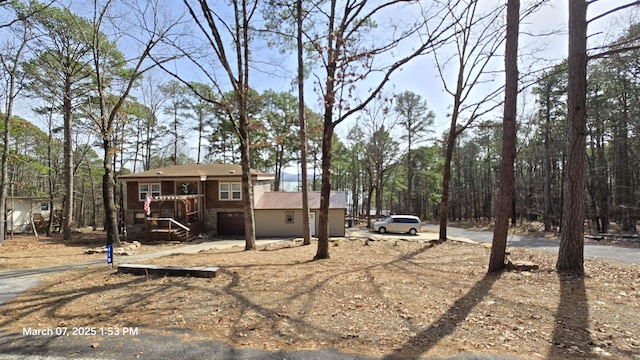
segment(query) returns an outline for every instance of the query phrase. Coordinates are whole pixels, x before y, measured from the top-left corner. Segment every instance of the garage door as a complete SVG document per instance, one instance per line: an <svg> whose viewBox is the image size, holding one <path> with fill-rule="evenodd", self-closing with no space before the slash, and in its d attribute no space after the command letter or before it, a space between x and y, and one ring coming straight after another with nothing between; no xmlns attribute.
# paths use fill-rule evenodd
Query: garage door
<svg viewBox="0 0 640 360"><path fill-rule="evenodd" d="M244 236L244 212L221 212L217 214L217 221L218 235L223 236Z"/></svg>

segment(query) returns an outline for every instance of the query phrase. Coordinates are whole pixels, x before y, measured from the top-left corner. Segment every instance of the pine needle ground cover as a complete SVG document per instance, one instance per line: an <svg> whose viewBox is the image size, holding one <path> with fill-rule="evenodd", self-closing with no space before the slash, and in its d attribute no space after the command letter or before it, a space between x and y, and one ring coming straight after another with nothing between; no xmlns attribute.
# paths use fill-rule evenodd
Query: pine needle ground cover
<svg viewBox="0 0 640 360"><path fill-rule="evenodd" d="M145 263L172 266L220 266L220 270L215 278L150 277L118 274L115 270L104 266L72 271L45 277L42 283L0 308L0 327L10 332L21 332L23 327L89 326L140 327L141 331L155 331L185 329L184 341L210 339L223 341L233 346L270 350L308 350L333 348L345 353L405 359L466 353L506 355L529 359L638 358L640 350L640 273L636 265L588 259L585 264L587 274L583 277L560 276L555 270L555 254L510 248L509 259L535 262L540 269L532 271L508 271L494 276L486 274L489 252L487 246L449 241L442 244L402 241L369 241L362 239L341 239L332 243L329 260L312 261L317 245L301 246L299 242L287 242L253 251L243 251L241 247L154 259Z"/></svg>

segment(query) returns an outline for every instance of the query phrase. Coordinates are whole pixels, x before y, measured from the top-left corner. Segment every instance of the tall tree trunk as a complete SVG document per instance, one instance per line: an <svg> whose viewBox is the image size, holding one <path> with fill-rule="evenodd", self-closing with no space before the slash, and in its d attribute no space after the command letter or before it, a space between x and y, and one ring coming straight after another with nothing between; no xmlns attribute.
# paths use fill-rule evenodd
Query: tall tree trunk
<svg viewBox="0 0 640 360"><path fill-rule="evenodd" d="M546 85L545 97L546 103L544 135L543 170L544 174L544 212L543 216L544 224L544 232L552 232L551 211L551 156L550 152L551 112L551 83L549 80Z"/></svg>
<svg viewBox="0 0 640 360"><path fill-rule="evenodd" d="M584 230L585 208L585 178L586 114L587 56L586 52L587 34L587 25L586 16L588 4L587 0L571 0L569 4L569 18L568 93L567 101L568 107L568 140L566 170L565 196L561 235L559 251L556 267L558 271L584 272Z"/></svg>
<svg viewBox="0 0 640 360"><path fill-rule="evenodd" d="M241 154L242 180L242 188L245 223L245 250L254 250L256 245L254 212L253 199L253 190L251 185L250 150L245 137L241 142L240 148ZM241 120L241 124L247 121L246 114L240 117L245 116L245 120ZM244 136L248 130L246 129L243 132Z"/></svg>
<svg viewBox="0 0 640 360"><path fill-rule="evenodd" d="M332 110L325 110L325 116L324 123L325 129L323 133L322 152L321 196L319 214L319 226L317 230L318 240L318 248L314 259L327 259L330 257L329 252L329 220L328 216L329 212L330 184L331 174L330 169L331 157L331 146L333 133Z"/></svg>
<svg viewBox="0 0 640 360"><path fill-rule="evenodd" d="M87 165L90 182L92 209L91 223L92 229L94 232L96 230L97 222L97 203L95 193L95 186L92 174L92 168L90 162L87 162ZM124 211L124 209L121 210Z"/></svg>
<svg viewBox="0 0 640 360"><path fill-rule="evenodd" d="M599 202L600 202L599 211L600 228L603 233L607 233L609 228L609 209L608 172L608 168L605 156L605 147L603 138L599 137L596 151L597 151L597 165L600 170L599 175L600 180L598 185L600 197Z"/></svg>
<svg viewBox="0 0 640 360"><path fill-rule="evenodd" d="M255 225L253 195L253 187L251 186L250 171L251 158L250 127L250 120L248 114L249 88L249 27L246 0L243 0L241 8L242 30L237 28L237 39L241 41L242 46L237 46L238 64L238 82L242 99L239 107L240 111L241 147L241 162L243 173L242 178L242 184L244 197L245 227L245 250L251 250L255 249Z"/></svg>
<svg viewBox="0 0 640 360"><path fill-rule="evenodd" d="M200 164L201 162L201 155L202 141L204 134L203 135L204 130L203 117L202 110L198 110L198 132L197 159L197 163Z"/></svg>
<svg viewBox="0 0 640 360"><path fill-rule="evenodd" d="M454 113L446 143L445 144L445 158L443 170L442 187L442 193L440 210L439 237L439 241L443 242L447 240L447 225L449 209L449 191L451 176L451 164L453 156L453 151L455 143L455 139L457 135L456 130L456 114Z"/></svg>
<svg viewBox="0 0 640 360"><path fill-rule="evenodd" d="M383 205L384 207L383 200L383 183L382 164L378 163L380 164L376 164L375 192L376 200L375 202L376 206L376 217L380 217L382 215Z"/></svg>
<svg viewBox="0 0 640 360"><path fill-rule="evenodd" d="M275 163L275 172L274 187L274 191L280 191L282 180L282 170L284 154L284 144L276 144Z"/></svg>
<svg viewBox="0 0 640 360"><path fill-rule="evenodd" d="M297 52L298 72L297 76L298 94L298 105L300 148L300 158L302 177L301 181L302 201L303 241L303 245L310 245L311 241L309 212L307 174L307 142L305 112L304 89L304 73L303 44L303 27L302 0L296 0L297 44Z"/></svg>
<svg viewBox="0 0 640 360"><path fill-rule="evenodd" d="M50 237L52 233L54 228L55 212L54 202L55 197L54 192L55 189L54 184L53 161L52 157L53 135L53 103L54 101L53 98L50 104L51 105L48 109L48 135L47 158L47 167L49 199L49 207L50 211L49 215L49 219L46 236Z"/></svg>
<svg viewBox="0 0 640 360"><path fill-rule="evenodd" d="M178 127L178 107L177 103L175 104L174 105L174 117L173 126L174 142L173 161L174 165L178 165L178 144L179 140Z"/></svg>
<svg viewBox="0 0 640 360"><path fill-rule="evenodd" d="M618 97L619 101L622 106L621 113L614 123L613 130L614 172L614 185L615 203L618 209L618 219L621 224L621 230L626 233L635 233L635 220L634 211L635 203L633 193L633 186L632 177L630 169L628 137L629 127L629 116L628 79L621 78L617 80L621 87Z"/></svg>
<svg viewBox="0 0 640 360"><path fill-rule="evenodd" d="M80 195L80 203L78 207L78 223L79 227L84 228L86 225L85 217L86 195L86 190L85 183L83 180L80 185L81 194Z"/></svg>
<svg viewBox="0 0 640 360"><path fill-rule="evenodd" d="M351 193L351 206L350 213L352 217L357 217L359 214L358 208L359 198L359 192L360 194L358 180L360 176L357 167L356 161L351 161L351 188L350 186Z"/></svg>
<svg viewBox="0 0 640 360"><path fill-rule="evenodd" d="M73 122L72 118L71 87L72 82L71 75L66 75L63 93L64 135L64 156L65 198L62 217L63 236L65 240L71 240L72 234L73 213L74 195L73 147L72 138L72 128Z"/></svg>
<svg viewBox="0 0 640 360"><path fill-rule="evenodd" d="M520 0L507 0L507 20L505 62L505 96L503 126L501 168L498 194L496 204L495 224L488 272L497 272L503 270L505 266L505 255L509 223L509 208L513 197L514 179L514 164L516 152L516 122L518 87L518 71L517 62Z"/></svg>
<svg viewBox="0 0 640 360"><path fill-rule="evenodd" d="M327 24L330 34L327 43L327 75L325 85L323 125L321 171L321 192L318 227L317 231L318 239L318 245L317 252L314 259L329 259L329 233L328 229L329 225L329 205L331 172L332 146L332 139L334 131L333 115L334 105L336 100L335 85L335 79L339 52L337 48L342 45L338 43L337 38L342 34L336 34L335 24L336 12L336 0L330 0L330 8L329 23ZM314 177L314 189L315 187L315 175Z"/></svg>
<svg viewBox="0 0 640 360"><path fill-rule="evenodd" d="M412 135L413 137L411 126L410 124L407 129L409 129L407 139L408 143L407 158L407 198L406 196L407 202L406 207L408 211L407 214L414 214L414 209L412 197L413 193L413 175L412 152Z"/></svg>
<svg viewBox="0 0 640 360"><path fill-rule="evenodd" d="M103 149L104 153L103 166L105 172L103 176L102 187L102 192L104 204L105 216L105 222L104 226L107 236L107 243L117 247L121 246L120 240L118 235L117 212L116 206L114 198L115 193L114 188L115 188L114 173L112 163L113 153L114 149L109 139L103 139Z"/></svg>
<svg viewBox="0 0 640 360"><path fill-rule="evenodd" d="M9 106L7 112L3 118L4 127L2 139L2 143L1 168L2 172L0 180L0 245L1 247L4 243L6 231L5 225L6 215L6 203L8 196L8 166L9 144L11 121L11 106Z"/></svg>

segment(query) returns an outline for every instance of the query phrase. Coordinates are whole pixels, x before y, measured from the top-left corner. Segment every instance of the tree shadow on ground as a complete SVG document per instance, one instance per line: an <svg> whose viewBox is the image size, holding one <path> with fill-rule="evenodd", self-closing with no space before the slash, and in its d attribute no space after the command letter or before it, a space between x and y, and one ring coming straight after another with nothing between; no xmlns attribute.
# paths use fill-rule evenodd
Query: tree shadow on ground
<svg viewBox="0 0 640 360"><path fill-rule="evenodd" d="M547 358L554 359L571 357L582 358L592 358L597 357L590 351L594 344L589 332L589 311L587 295L583 276L566 273L559 273L560 293L560 299L555 317L555 324L552 339L552 345Z"/></svg>
<svg viewBox="0 0 640 360"><path fill-rule="evenodd" d="M260 314L262 321L272 322L271 331L271 337L288 337L292 341L305 339L299 339L295 332L284 332L280 324L283 319L294 328L299 328L314 332L316 340L330 342L344 337L340 329L326 329L314 324L304 316L292 316L267 307L255 301L236 289L241 288L243 280L235 269L239 269L251 267L262 267L266 265L243 265L232 267L234 270L220 269L220 274L228 277L230 280L220 293L234 297L238 310L238 316L232 329L234 334L229 339L242 337L247 330L243 325L243 319L247 313L252 312ZM433 245L429 244L413 251L399 256L390 261L376 263L357 269L347 269L332 272L329 276L304 290L300 290L290 296L283 299L283 303L288 304L298 300L305 304L304 309L312 308L310 302L316 301L314 294L319 293L328 284L344 275L356 272L367 274L372 270L378 268L384 268L406 262L419 255L431 249ZM316 260L300 261L293 264L281 264L277 266L304 265L315 265L328 259ZM314 275L310 272L305 278L311 283Z"/></svg>
<svg viewBox="0 0 640 360"><path fill-rule="evenodd" d="M440 340L448 335L452 334L460 323L464 322L464 320L489 292L495 282L500 278L501 274L487 274L479 281L462 297L457 300L438 320L431 324L428 328L414 336L403 344L401 348L386 356L384 359L416 359L437 345Z"/></svg>

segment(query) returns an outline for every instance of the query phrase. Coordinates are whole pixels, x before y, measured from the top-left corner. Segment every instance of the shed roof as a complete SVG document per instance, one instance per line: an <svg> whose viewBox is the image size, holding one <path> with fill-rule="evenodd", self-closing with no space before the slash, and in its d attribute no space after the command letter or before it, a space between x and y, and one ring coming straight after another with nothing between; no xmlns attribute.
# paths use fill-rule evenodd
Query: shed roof
<svg viewBox="0 0 640 360"><path fill-rule="evenodd" d="M119 179L128 180L167 178L194 178L205 179L209 177L215 178L232 177L240 177L242 173L242 169L240 165L234 164L191 164L187 165L178 165L154 169L138 173L119 176ZM274 176L255 169L251 169L250 174L260 180L272 180Z"/></svg>
<svg viewBox="0 0 640 360"><path fill-rule="evenodd" d="M255 210L280 209L302 209L302 192L267 192L262 195L255 206ZM329 204L329 208L334 209L347 209L347 202L346 193L341 191L333 191L330 193ZM309 209L320 209L320 192L316 191L308 192Z"/></svg>

